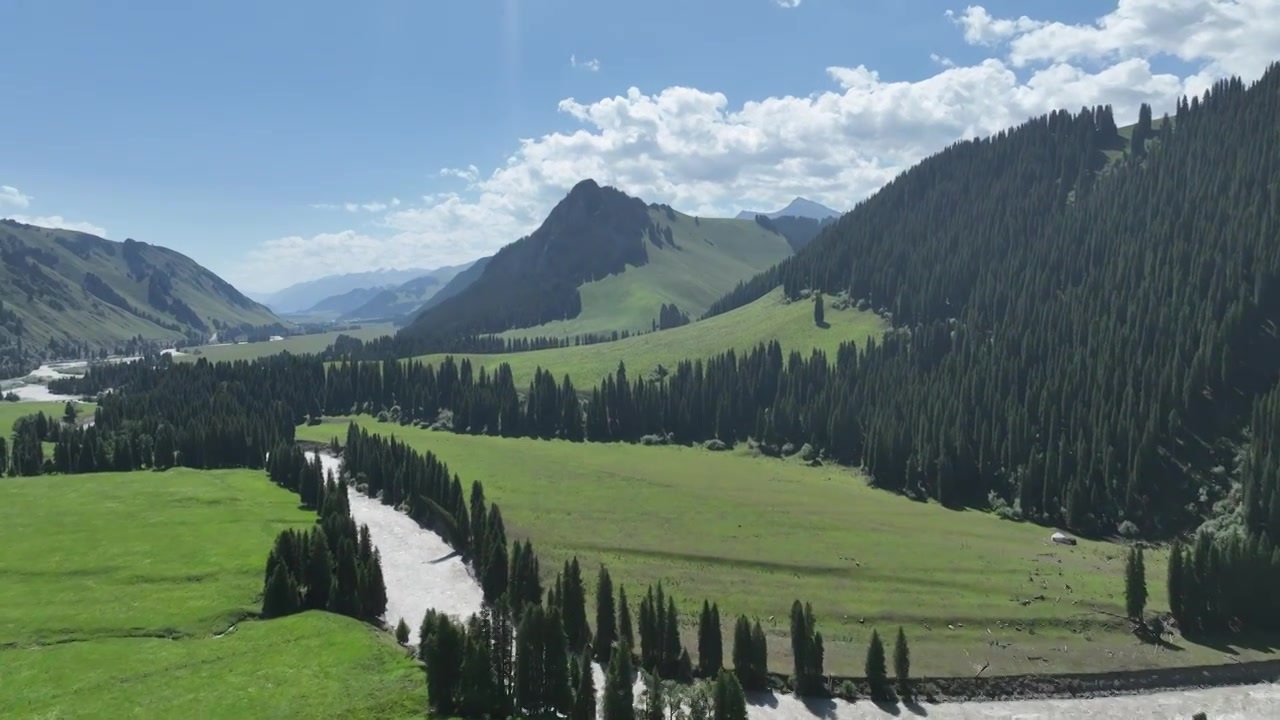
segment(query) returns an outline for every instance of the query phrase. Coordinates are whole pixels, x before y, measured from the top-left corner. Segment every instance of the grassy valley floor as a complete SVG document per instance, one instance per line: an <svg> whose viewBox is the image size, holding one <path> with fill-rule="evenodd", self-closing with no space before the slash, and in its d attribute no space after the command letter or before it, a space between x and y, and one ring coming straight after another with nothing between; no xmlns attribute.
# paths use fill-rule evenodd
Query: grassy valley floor
<svg viewBox="0 0 1280 720"><path fill-rule="evenodd" d="M816 348L832 356L841 343L848 341L865 342L866 338L880 336L888 326L874 313L850 310L825 309L826 328L817 327L813 321L813 305L808 301L786 302L779 289L754 302L731 312L681 327L607 343L518 353L454 355L455 359L469 358L474 366L494 369L504 362L511 365L517 388L527 387L537 367L552 371L557 379L569 374L579 390L589 390L624 362L632 379L650 373L661 365L671 370L682 360L705 359L729 350L748 351L759 344L777 340L785 353L795 350L807 355ZM421 356L425 362L439 364L446 354Z"/></svg>
<svg viewBox="0 0 1280 720"><path fill-rule="evenodd" d="M204 358L211 362L245 360L267 357L287 351L296 354L318 353L332 345L339 335L347 335L365 341L395 333L395 327L388 323L367 324L358 329L290 336L278 341L267 341L247 343L202 346L185 349L182 355L176 355L175 360L191 362Z"/></svg>
<svg viewBox="0 0 1280 720"><path fill-rule="evenodd" d="M1085 540L1073 548L1050 543L1051 530L974 511L952 511L870 488L859 473L835 467L810 468L797 462L754 457L744 450L717 453L697 448L591 444L468 436L382 424L364 416L357 420L372 432L392 433L418 449L437 453L464 482L482 481L488 498L500 505L510 536L532 538L548 582L567 557L579 556L592 589L599 563L607 564L616 584L626 585L634 614L643 587L661 580L679 599L686 643L696 650L696 614L704 597L719 602L729 651L733 619L740 613L759 618L769 634L771 670L790 672L789 609L793 599L812 602L825 643L827 673L860 675L872 627L889 636L901 623L910 637L914 674L971 676L989 662L986 675L1103 671L1224 662L1224 652L1177 640L1176 647L1162 649L1136 642L1125 623L1091 610L1123 614L1123 547ZM1147 555L1149 611L1165 610L1165 553ZM345 435L346 419L337 419L319 426L298 428L301 439L321 441ZM1243 650L1239 660L1262 656Z"/></svg>
<svg viewBox="0 0 1280 720"><path fill-rule="evenodd" d="M420 671L387 636L351 619L316 612L268 622L245 619L258 610L265 556L279 530L313 524L314 515L298 508L296 497L272 485L260 471L200 471L177 469L166 471L0 479L0 524L6 535L0 549L0 718L136 717L420 717L425 706L425 683Z"/></svg>

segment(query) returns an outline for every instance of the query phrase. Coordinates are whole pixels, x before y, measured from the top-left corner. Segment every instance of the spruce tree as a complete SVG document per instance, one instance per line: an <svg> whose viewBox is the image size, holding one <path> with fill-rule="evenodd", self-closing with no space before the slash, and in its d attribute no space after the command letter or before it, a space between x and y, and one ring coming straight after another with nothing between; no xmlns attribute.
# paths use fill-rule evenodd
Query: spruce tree
<svg viewBox="0 0 1280 720"><path fill-rule="evenodd" d="M375 548L370 559L370 563L365 569L367 581L366 590L361 602L362 610L368 618L373 619L380 618L386 611L388 599L384 578L381 566L380 551Z"/></svg>
<svg viewBox="0 0 1280 720"><path fill-rule="evenodd" d="M680 673L680 657L683 651L679 632L678 615L673 596L667 596L668 605L662 625L664 635L660 661L661 665L660 676L664 679L675 679Z"/></svg>
<svg viewBox="0 0 1280 720"><path fill-rule="evenodd" d="M577 661L578 671L578 682L575 693L573 709L568 720L596 720L597 702L591 652L584 652Z"/></svg>
<svg viewBox="0 0 1280 720"><path fill-rule="evenodd" d="M746 720L747 712L745 692L736 675L727 671L721 671L715 681L713 691L713 701L712 716L713 720Z"/></svg>
<svg viewBox="0 0 1280 720"><path fill-rule="evenodd" d="M711 618L709 635L710 643L709 649L710 653L708 664L712 672L718 674L724 666L723 635L718 603L713 603L711 609Z"/></svg>
<svg viewBox="0 0 1280 720"><path fill-rule="evenodd" d="M1147 595L1142 547L1135 545L1130 551L1126 559L1125 574L1125 589L1126 611L1130 619L1141 620L1145 606Z"/></svg>
<svg viewBox="0 0 1280 720"><path fill-rule="evenodd" d="M432 708L437 715L450 716L455 715L459 708L459 694L466 651L466 639L462 628L446 615L438 614L434 617L435 626L430 635L425 662L427 671L428 695Z"/></svg>
<svg viewBox="0 0 1280 720"><path fill-rule="evenodd" d="M488 716L494 711L499 694L495 681L487 639L477 632L468 632L465 639L462 662L459 671L458 700L458 715L475 718Z"/></svg>
<svg viewBox="0 0 1280 720"><path fill-rule="evenodd" d="M564 627L558 610L550 607L545 614L543 635L544 651L542 663L543 675L543 696L542 707L565 717L572 711L573 699L573 690L569 681L569 670L570 656Z"/></svg>
<svg viewBox="0 0 1280 720"><path fill-rule="evenodd" d="M334 587L329 599L329 609L333 612L355 618L361 617L359 569L357 564L355 544L350 537L341 540L335 571L335 580Z"/></svg>
<svg viewBox="0 0 1280 720"><path fill-rule="evenodd" d="M264 589L262 614L264 618L275 618L289 615L298 611L298 595L296 587L283 564L276 564L268 582Z"/></svg>
<svg viewBox="0 0 1280 720"><path fill-rule="evenodd" d="M305 571L306 595L304 605L307 609L323 610L328 607L330 595L333 587L333 569L330 549L324 529L317 525L312 532L308 546L308 560Z"/></svg>
<svg viewBox="0 0 1280 720"><path fill-rule="evenodd" d="M886 657L884 648L877 631L873 630L867 653L864 669L867 680L870 685L872 699L879 701L885 701L889 699L889 689L886 664Z"/></svg>
<svg viewBox="0 0 1280 720"><path fill-rule="evenodd" d="M575 556L565 565L563 595L560 600L562 611L562 620L570 648L575 653L580 653L591 639L586 613L584 585L578 560Z"/></svg>
<svg viewBox="0 0 1280 720"><path fill-rule="evenodd" d="M607 662L617 635L616 620L612 586L612 582L606 567L601 565L599 572L596 591L596 623L594 643L596 659L602 663Z"/></svg>
<svg viewBox="0 0 1280 720"><path fill-rule="evenodd" d="M644 673L645 695L645 709L643 720L665 720L665 711L664 680L655 673Z"/></svg>
<svg viewBox="0 0 1280 720"><path fill-rule="evenodd" d="M717 646L720 636L720 628L715 623L709 602L705 600L699 618L698 641L699 663L699 676L710 679L718 676L721 666L721 659L717 655Z"/></svg>
<svg viewBox="0 0 1280 720"><path fill-rule="evenodd" d="M400 618L395 629L395 635L398 642L402 645L407 645L410 639L411 631L404 618Z"/></svg>
<svg viewBox="0 0 1280 720"><path fill-rule="evenodd" d="M911 699L910 682L910 655L907 640L903 628L899 626L895 644L894 659L895 676L898 682L898 692L903 699L907 700Z"/></svg>
<svg viewBox="0 0 1280 720"><path fill-rule="evenodd" d="M628 648L634 647L635 643L631 616L624 587L620 586L619 591L619 600L618 615L619 619L618 632L618 642L626 644Z"/></svg>
<svg viewBox="0 0 1280 720"><path fill-rule="evenodd" d="M821 292L817 292L815 295L813 311L814 322L816 326L821 327L825 324L825 313L823 297Z"/></svg>
<svg viewBox="0 0 1280 720"><path fill-rule="evenodd" d="M605 678L605 685L602 700L602 720L635 720L635 716L631 654L631 649L624 640L615 647Z"/></svg>
<svg viewBox="0 0 1280 720"><path fill-rule="evenodd" d="M542 704L544 697L544 672L545 640L543 635L545 611L541 606L528 606L525 610L516 633L514 692L515 707L518 711L532 715L542 714L546 709Z"/></svg>
<svg viewBox="0 0 1280 720"><path fill-rule="evenodd" d="M1171 616L1182 626L1185 622L1183 603L1186 582L1184 564L1184 555L1180 543L1175 543L1170 554L1167 570L1167 589Z"/></svg>

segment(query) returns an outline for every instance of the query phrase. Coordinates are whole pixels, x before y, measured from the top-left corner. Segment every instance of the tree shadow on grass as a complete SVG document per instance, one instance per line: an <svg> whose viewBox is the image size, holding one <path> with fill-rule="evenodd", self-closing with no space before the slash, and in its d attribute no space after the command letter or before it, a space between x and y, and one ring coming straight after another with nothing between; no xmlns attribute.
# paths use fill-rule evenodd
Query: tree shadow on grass
<svg viewBox="0 0 1280 720"><path fill-rule="evenodd" d="M1274 654L1280 647L1280 636L1273 633L1261 633L1252 635L1185 633L1181 636L1186 642L1214 650L1229 656L1235 657L1239 655L1241 650L1270 655Z"/></svg>
<svg viewBox="0 0 1280 720"><path fill-rule="evenodd" d="M824 330L831 328L831 324L825 321L815 323L818 328Z"/></svg>

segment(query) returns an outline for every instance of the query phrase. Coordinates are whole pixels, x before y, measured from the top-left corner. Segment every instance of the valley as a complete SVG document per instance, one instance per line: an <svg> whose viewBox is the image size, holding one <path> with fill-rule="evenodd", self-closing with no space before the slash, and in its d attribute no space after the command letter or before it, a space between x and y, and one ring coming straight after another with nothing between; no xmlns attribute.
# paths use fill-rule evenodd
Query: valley
<svg viewBox="0 0 1280 720"><path fill-rule="evenodd" d="M488 223L509 212L533 229L495 249L477 240L469 263L441 244L458 217L392 210L401 200L309 204L343 214L353 229L314 243L347 252L376 246L370 228L393 228L387 258L309 263L276 274L258 303L184 254L156 245L0 220L0 394L0 544L0 717L301 717L620 720L784 720L905 717L1263 717L1280 711L1280 380L1280 63L1253 81L1218 79L1207 92L1176 100L1163 120L1138 101L1138 122L1118 128L1111 104L1050 111L991 134L956 141L900 171L843 214L800 196L779 211L691 215L591 176L565 181L534 212L491 192ZM284 258L308 241L299 234L262 245ZM485 181L473 167L440 175L483 189ZM697 184L667 194L703 211ZM815 178L813 197L842 199Z"/></svg>

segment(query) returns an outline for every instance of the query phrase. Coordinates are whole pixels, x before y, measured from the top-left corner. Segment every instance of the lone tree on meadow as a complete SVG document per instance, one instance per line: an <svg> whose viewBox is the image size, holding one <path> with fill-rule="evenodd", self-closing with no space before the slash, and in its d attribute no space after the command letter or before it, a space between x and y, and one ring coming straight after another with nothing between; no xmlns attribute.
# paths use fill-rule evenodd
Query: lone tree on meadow
<svg viewBox="0 0 1280 720"><path fill-rule="evenodd" d="M70 424L75 422L77 418L77 411L75 406L72 401L67 401L64 410L64 421Z"/></svg>
<svg viewBox="0 0 1280 720"><path fill-rule="evenodd" d="M814 324L820 327L825 323L825 313L823 297L820 292L815 295L814 306Z"/></svg>
<svg viewBox="0 0 1280 720"><path fill-rule="evenodd" d="M903 628L899 625L894 652L894 665L895 673L898 683L898 693L904 699L910 699L911 695L909 684L910 666L910 655L906 637Z"/></svg>
<svg viewBox="0 0 1280 720"><path fill-rule="evenodd" d="M1125 588L1126 610L1130 619L1141 620L1147 599L1147 592L1143 552L1140 546L1131 548L1126 561L1125 574Z"/></svg>

